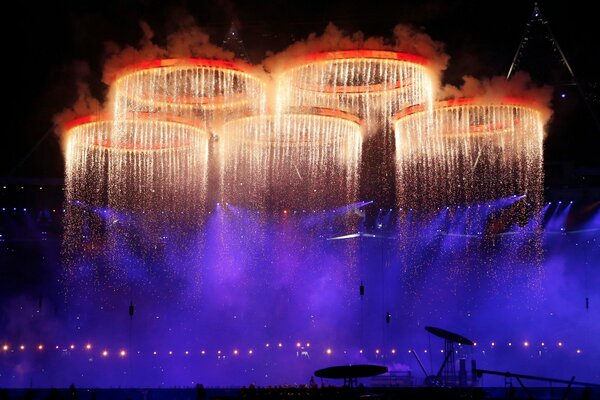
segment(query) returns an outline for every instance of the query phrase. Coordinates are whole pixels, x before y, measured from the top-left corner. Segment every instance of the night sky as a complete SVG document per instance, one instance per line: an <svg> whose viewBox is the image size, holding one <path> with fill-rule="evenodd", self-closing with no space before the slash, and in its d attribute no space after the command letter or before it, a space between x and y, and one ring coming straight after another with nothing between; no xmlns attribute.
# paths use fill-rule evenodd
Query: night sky
<svg viewBox="0 0 600 400"><path fill-rule="evenodd" d="M3 22L8 109L4 114L8 121L4 128L5 143L0 163L0 176L12 178L60 178L63 174L63 162L57 137L53 132L52 116L75 102L76 63L89 65L89 73L83 77L99 100L105 100L107 87L101 81L106 42L111 41L122 45L137 45L142 35L139 22L145 20L155 33L154 41L159 45L181 17L190 14L210 36L212 43L220 45L234 20L251 62L259 64L267 52L279 52L295 41L306 38L311 32L322 33L327 23L332 22L350 34L360 30L367 36L391 37L393 27L398 24L409 24L421 29L435 40L443 42L450 61L444 76L444 83L460 84L462 76L468 74L481 78L497 75L506 75L533 9L532 1L481 2L475 1L370 2L360 1L291 1L285 0L249 2L227 0L166 2L137 0L125 1L94 1L23 2L15 5L17 12L6 13ZM546 31L538 25L534 25L520 68L529 72L537 83L555 85L554 116L545 145L545 158L548 175L561 172L555 166L567 161L577 166L600 166L600 160L595 149L600 145L600 129L595 126L590 109L598 114L600 91L600 61L597 57L599 30L595 14L589 11L585 1L540 2L541 9L588 99L588 108L546 37Z"/></svg>

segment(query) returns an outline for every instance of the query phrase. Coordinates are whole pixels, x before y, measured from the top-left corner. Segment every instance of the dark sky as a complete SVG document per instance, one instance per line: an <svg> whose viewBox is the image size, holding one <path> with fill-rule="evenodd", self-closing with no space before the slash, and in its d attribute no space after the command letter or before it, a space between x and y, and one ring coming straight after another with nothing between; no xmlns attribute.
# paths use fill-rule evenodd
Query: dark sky
<svg viewBox="0 0 600 400"><path fill-rule="evenodd" d="M16 12L4 12L3 30L5 54L6 101L10 104L4 114L8 121L4 126L5 145L1 146L0 177L61 177L63 168L58 141L52 130L51 116L73 103L76 94L73 61L82 60L89 64L91 71L88 81L98 97L104 97L106 87L100 83L105 42L112 41L122 44L136 44L141 36L139 20L146 20L156 33L157 43L169 32L175 19L183 12L190 13L211 37L213 43L220 44L234 19L239 25L239 31L251 60L258 64L267 51L281 51L295 40L304 38L311 32L321 33L329 20L348 32L363 31L365 35L392 36L392 28L399 23L420 27L434 39L446 43L446 51L451 57L444 80L456 84L465 73L480 77L506 74L533 9L533 2L524 0L496 1L364 1L312 0L236 1L230 0L173 2L145 0L120 1L116 0L90 1L60 1L18 2ZM532 40L523 67L540 83L558 84L556 94L567 93L566 99L556 98L555 115L546 143L546 161L548 165L566 160L579 164L600 166L600 159L593 147L600 148L600 135L589 112L575 87L569 85L569 77L544 36L545 31L539 31ZM600 31L597 15L589 9L589 3L579 0L539 1L542 11L585 93L589 96L591 107L597 114L600 77L599 37Z"/></svg>

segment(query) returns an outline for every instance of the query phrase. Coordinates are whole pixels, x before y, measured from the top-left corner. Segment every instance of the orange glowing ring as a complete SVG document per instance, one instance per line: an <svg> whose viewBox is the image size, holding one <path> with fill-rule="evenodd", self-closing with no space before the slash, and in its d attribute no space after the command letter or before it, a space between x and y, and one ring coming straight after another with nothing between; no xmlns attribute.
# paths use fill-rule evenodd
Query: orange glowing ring
<svg viewBox="0 0 600 400"><path fill-rule="evenodd" d="M420 64L425 66L429 63L426 58L416 55L408 53L399 52L384 50L356 49L354 50L346 50L323 52L311 53L306 55L301 59L306 63L311 63L319 61L326 61L344 59L355 59L359 58L378 59L393 60L409 62L415 64Z"/></svg>
<svg viewBox="0 0 600 400"><path fill-rule="evenodd" d="M140 152L155 152L169 150L186 149L192 147L193 143L190 139L182 140L175 140L169 143L159 143L149 144L142 147L138 144L131 142L114 145L106 133L113 128L116 121L108 115L89 115L78 118L67 123L65 129L67 142L75 136L84 133L76 131L77 129L89 124L99 125L106 124L105 131L101 136L97 134L92 139L91 146L96 149L100 150L121 151L127 152L131 151ZM189 135L195 134L205 136L208 142L209 135L206 131L196 124L192 124L186 119L171 115L166 118L156 118L156 115L149 113L130 114L126 119L118 123L132 124L139 123L156 122L162 124L184 126L192 131Z"/></svg>
<svg viewBox="0 0 600 400"><path fill-rule="evenodd" d="M529 99L517 97L505 96L495 99L469 97L452 99L441 101L435 104L441 108L465 105L512 105L516 106L534 108L538 109L541 106L536 101Z"/></svg>
<svg viewBox="0 0 600 400"><path fill-rule="evenodd" d="M539 109L540 105L536 101L528 99L516 97L502 97L494 99L484 98L467 97L465 98L460 98L438 101L433 106L434 109L439 109L456 107L468 105L484 105L488 106L501 105L510 105ZM427 109L426 105L422 104L418 104L404 108L392 118L396 121L406 116L426 111Z"/></svg>
<svg viewBox="0 0 600 400"><path fill-rule="evenodd" d="M238 78L253 80L262 86L266 87L266 82L254 73L255 69L251 65L243 63L230 61L196 58L178 58L147 61L142 62L125 67L117 73L111 83L116 86L118 81L132 75L139 74L149 70L168 69L175 71L192 68L208 70L216 72L221 71L227 71L234 72ZM249 100L246 93L240 92L227 96L219 94L204 97L185 95L179 96L148 91L132 100L136 103L148 106L177 109L194 109L198 108L209 109L219 109L227 107L238 107L247 104Z"/></svg>
<svg viewBox="0 0 600 400"><path fill-rule="evenodd" d="M97 125L99 126L103 124L112 126L112 119L110 115L106 114L95 114L93 115L88 115L82 116L68 122L64 126L64 135L65 143L70 143L75 137L86 134L84 133L86 132L79 130L86 125ZM104 133L106 133L110 129L106 128ZM97 138L93 138L94 141L98 140ZM84 146L80 144L79 146Z"/></svg>
<svg viewBox="0 0 600 400"><path fill-rule="evenodd" d="M69 132L73 128L81 126L86 124L100 122L108 121L112 120L109 114L96 114L92 115L87 115L79 117L66 123L64 128L65 132Z"/></svg>
<svg viewBox="0 0 600 400"><path fill-rule="evenodd" d="M176 58L172 59L163 59L144 61L127 66L117 72L109 83L112 83L125 75L145 70L169 67L184 67L195 66L201 68L212 69L231 70L252 75L253 68L251 65L243 63L224 60L219 60L199 58Z"/></svg>
<svg viewBox="0 0 600 400"><path fill-rule="evenodd" d="M305 118L310 119L333 120L353 126L362 140L362 132L360 123L360 119L353 115L337 110L321 108L313 108L310 113L302 112L290 112L277 115L255 115L247 116L230 121L224 124L222 128L223 137L229 140L238 141L242 141L246 144L255 145L262 145L275 144L279 142L279 138L275 134L271 135L268 140L261 140L254 138L249 139L238 134L237 128L234 133L230 135L231 129L228 127L235 126L239 126L243 124L254 124L255 126L266 125L271 126L276 122L287 118L294 119ZM311 145L315 143L314 141L295 142L296 145Z"/></svg>
<svg viewBox="0 0 600 400"><path fill-rule="evenodd" d="M433 112L439 112L469 106L486 106L490 107L499 106L504 106L520 108L528 108L539 112L540 104L529 99L514 97L503 97L495 99L470 97L468 98L459 98L440 101L433 105ZM475 135L495 135L500 134L504 131L512 129L521 123L518 118L514 118L510 124L495 123L479 124L473 124L469 126L469 133ZM394 123L398 124L402 119L419 115L427 111L426 105L422 104L418 104L404 109L395 115L393 119ZM451 133L441 133L442 136L454 136L465 132L453 132Z"/></svg>
<svg viewBox="0 0 600 400"><path fill-rule="evenodd" d="M321 107L310 107L294 106L288 108L286 112L283 113L283 115L287 115L291 114L298 115L314 115L330 117L334 117L347 120L354 122L359 125L363 124L362 121L357 115L353 114L336 109Z"/></svg>
<svg viewBox="0 0 600 400"><path fill-rule="evenodd" d="M428 64L428 60L420 56L408 53L398 52L383 50L372 50L362 49L360 50L348 50L325 52L321 52L308 54L297 60L297 63L290 63L290 68L283 72L285 74L311 65L320 64L330 64L344 60L380 60L383 62L411 64L422 68L426 68ZM409 82L394 81L396 82L372 83L364 85L338 85L334 84L327 86L318 83L304 84L298 87L303 90L331 94L355 95L368 94L374 95L410 87L412 84Z"/></svg>
<svg viewBox="0 0 600 400"><path fill-rule="evenodd" d="M402 84L399 80L391 85L385 84L354 85L352 86L322 86L318 84L307 84L300 87L302 89L307 91L331 94L358 95L367 93L372 94L379 94L396 90L408 88L413 85L409 82Z"/></svg>
<svg viewBox="0 0 600 400"><path fill-rule="evenodd" d="M138 112L136 113L129 113L125 119L126 120L141 119L159 121L173 122L192 126L196 128L204 129L204 127L196 121L172 114L165 115L146 112ZM89 115L85 115L72 120L65 124L65 131L67 131L74 127L89 123L109 121L112 123L114 120L110 114L93 114Z"/></svg>

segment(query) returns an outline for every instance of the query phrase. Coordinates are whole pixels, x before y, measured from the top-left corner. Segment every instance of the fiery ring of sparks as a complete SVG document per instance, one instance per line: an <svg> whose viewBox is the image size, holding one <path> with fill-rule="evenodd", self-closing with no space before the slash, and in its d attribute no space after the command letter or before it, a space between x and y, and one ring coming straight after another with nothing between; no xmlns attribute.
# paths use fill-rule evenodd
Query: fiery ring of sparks
<svg viewBox="0 0 600 400"><path fill-rule="evenodd" d="M223 125L221 136L232 141L242 141L248 144L261 144L268 145L276 143L281 140L276 133L279 129L270 128L252 130L253 135L262 135L264 129L272 134L267 138L260 139L243 137L237 134L238 129L232 129L232 127L239 126L243 124L253 124L257 126L263 125L271 127L279 123L283 123L287 121L297 121L302 118L314 121L331 121L336 120L340 123L353 125L362 140L361 122L359 118L351 114L333 109L318 108L314 108L307 112L294 111L281 114L263 115L251 115L227 122ZM301 142L297 141L294 145L315 145L315 141L306 140Z"/></svg>
<svg viewBox="0 0 600 400"><path fill-rule="evenodd" d="M331 64L331 70L335 70L334 65L338 62L352 60L361 61L376 60L380 63L397 64L405 64L410 65L416 68L422 68L427 72L428 60L422 57L408 53L380 50L373 50L362 49L358 50L348 50L325 52L312 53L298 59L296 63L290 63L290 68L285 70L281 75L291 74L302 69L321 64L325 65ZM380 94L397 90L405 90L413 84L410 79L402 81L398 80L391 82L386 82L383 77L379 77L380 83L354 84L349 84L339 85L334 83L329 85L324 85L320 82L297 84L295 86L302 90L325 93L334 95L341 94L347 95Z"/></svg>
<svg viewBox="0 0 600 400"><path fill-rule="evenodd" d="M125 124L129 125L136 124L145 124L150 123L171 126L182 126L188 131L190 136L193 135L205 136L208 142L210 134L197 125L192 125L189 120L172 115L158 119L154 114L148 113L135 113L122 120L115 120L108 115L91 115L80 117L70 122L65 125L65 135L66 143L71 143L80 135L86 132L78 130L88 124L102 125L103 124L108 125L101 134L99 129L87 144L92 148L99 150L121 151L128 152L157 152L178 149L182 150L194 147L193 142L189 139L181 140L175 139L171 142L159 143L148 145L142 145L138 143L129 142L115 145L111 139L111 131L115 128L115 124ZM79 147L85 144L79 143Z"/></svg>
<svg viewBox="0 0 600 400"><path fill-rule="evenodd" d="M437 102L433 106L433 110L429 110L424 104L420 104L408 107L396 114L392 119L395 127L411 118L418 118L428 111L439 112L450 112L453 110L460 110L461 108L482 106L489 107L508 107L526 109L530 109L539 114L540 114L540 105L536 102L528 99L516 97L505 97L493 99L485 98L466 97L446 100ZM508 124L499 122L479 123L474 123L469 125L468 131L456 132L440 132L439 136L457 136L467 134L473 136L501 135L501 134L512 130L522 122L516 117Z"/></svg>
<svg viewBox="0 0 600 400"><path fill-rule="evenodd" d="M146 61L130 65L119 71L111 82L114 87L118 87L120 81L137 75L154 74L158 71L167 70L170 75L190 71L195 74L203 70L215 75L215 82L219 81L218 77L226 73L232 73L234 80L254 82L259 86L266 87L266 81L256 74L256 70L251 65L239 62L198 58L178 58L174 59L165 59ZM225 108L232 108L244 106L250 102L246 92L238 89L237 93L225 95L221 94L218 86L213 87L213 95L198 96L165 94L158 92L159 88L155 86L140 95L127 94L127 100L153 109L169 108L182 110L186 109L191 110L199 109L214 110Z"/></svg>

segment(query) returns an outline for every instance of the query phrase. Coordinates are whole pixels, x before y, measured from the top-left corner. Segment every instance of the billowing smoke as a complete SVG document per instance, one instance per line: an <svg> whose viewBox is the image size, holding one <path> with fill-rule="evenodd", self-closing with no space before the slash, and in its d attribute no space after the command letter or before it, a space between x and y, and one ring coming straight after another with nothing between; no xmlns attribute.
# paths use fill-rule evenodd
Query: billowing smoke
<svg viewBox="0 0 600 400"><path fill-rule="evenodd" d="M110 40L104 44L105 52L105 59L102 69L102 81L108 85L113 81L119 71L128 66L145 61L169 58L181 58L194 57L227 60L234 60L234 53L223 49L211 43L209 35L200 27L196 23L193 17L185 13L178 13L171 23L173 32L167 35L164 45L158 45L152 27L145 21L140 21L139 24L142 36L137 45L122 45ZM63 132L65 124L79 117L91 114L105 113L106 99L99 99L93 96L88 84L91 74L90 66L86 63L79 61L68 67L73 69L72 74L75 78L77 90L77 97L73 105L54 115L53 121L57 127L56 131L60 136Z"/></svg>
<svg viewBox="0 0 600 400"><path fill-rule="evenodd" d="M168 24L172 32L167 35L164 41L157 39L151 26L146 21L140 21L141 38L136 45L124 45L111 41L105 42L105 60L102 69L102 82L108 85L114 80L118 72L129 66L140 62L159 59L196 57L213 59L234 60L235 54L211 43L209 35L196 22L192 16L184 12L178 12ZM312 33L305 39L294 43L280 53L268 55L262 64L262 68L271 73L275 73L295 58L311 52L359 49L386 50L404 52L421 56L429 60L428 64L438 81L449 60L449 56L444 53L444 44L434 40L427 34L409 25L397 25L393 30L393 38L375 37L366 37L361 31L350 34L343 31L332 23L328 23L322 35ZM83 80L78 85L78 98L73 106L57 114L53 119L61 125L80 116L92 113L102 112L103 102L93 97ZM89 76L89 66L87 72L81 76Z"/></svg>
<svg viewBox="0 0 600 400"><path fill-rule="evenodd" d="M213 59L234 60L234 53L223 49L211 43L209 35L197 25L193 17L189 15L180 15L175 24L175 31L169 34L166 39L166 44L163 48L154 42L154 33L150 26L144 21L139 22L144 35L137 46L126 45L122 47L113 42L108 42L105 47L107 55L103 73L103 80L106 84L110 84L118 72L127 66L144 61L166 58L174 58L197 57Z"/></svg>
<svg viewBox="0 0 600 400"><path fill-rule="evenodd" d="M60 127L64 127L65 124L82 115L94 114L100 112L103 108L101 102L92 95L88 84L82 81L76 82L77 92L77 99L73 105L59 113L54 115L53 120L54 124Z"/></svg>
<svg viewBox="0 0 600 400"><path fill-rule="evenodd" d="M545 85L536 85L532 80L529 74L520 70L509 80L502 76L497 76L479 79L472 76L467 75L463 77L463 86L457 87L449 84L442 87L438 97L442 100L466 97L493 100L509 97L522 99L536 104L542 113L544 120L546 124L552 115L551 103L552 93L552 87Z"/></svg>
<svg viewBox="0 0 600 400"><path fill-rule="evenodd" d="M233 60L235 56L233 52L225 50L211 43L209 35L202 30L196 23L193 17L189 15L182 15L177 20L177 27L174 33L167 36L167 53L168 57L176 58L181 57L197 57L213 59Z"/></svg>
<svg viewBox="0 0 600 400"><path fill-rule="evenodd" d="M54 115L52 119L55 127L55 132L61 136L67 123L79 117L86 115L102 113L103 107L102 102L93 95L88 83L91 73L89 64L83 61L76 61L67 67L68 73L74 78L76 90L76 99L71 106Z"/></svg>
<svg viewBox="0 0 600 400"><path fill-rule="evenodd" d="M450 57L444 52L444 44L434 40L427 34L409 25L398 24L393 30L393 39L375 36L367 37L360 31L348 34L330 22L326 27L322 35L312 33L304 40L297 41L281 52L269 55L262 63L267 71L275 73L289 65L293 60L310 53L329 51L362 49L398 51L417 55L428 59L430 68L438 77L447 66Z"/></svg>
<svg viewBox="0 0 600 400"><path fill-rule="evenodd" d="M145 21L141 21L140 25L143 35L137 46L126 45L122 47L115 42L110 41L105 43L106 60L104 64L103 75L103 83L110 84L120 70L128 66L142 61L167 58L167 50L153 43L154 33L150 26Z"/></svg>

